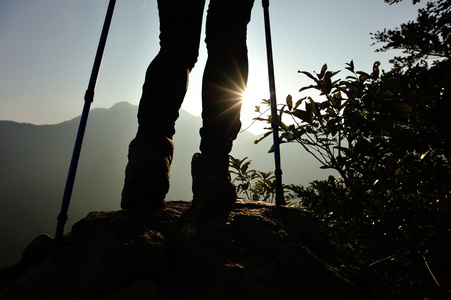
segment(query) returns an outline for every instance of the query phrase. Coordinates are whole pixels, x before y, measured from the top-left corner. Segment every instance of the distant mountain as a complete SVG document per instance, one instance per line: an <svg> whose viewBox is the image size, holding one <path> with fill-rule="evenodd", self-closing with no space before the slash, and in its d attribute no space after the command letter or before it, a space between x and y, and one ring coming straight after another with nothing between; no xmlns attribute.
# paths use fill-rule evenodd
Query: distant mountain
<svg viewBox="0 0 451 300"><path fill-rule="evenodd" d="M54 125L36 125L0 120L0 267L12 264L19 260L18 254L32 238L43 232L53 235L56 225L56 218L59 212L80 117ZM70 206L66 232L70 231L72 224L84 217L91 211L107 211L119 209L120 197L124 176L128 145L135 135L137 126L136 121L137 107L126 102L121 102L108 109L93 109L90 113ZM198 133L201 126L201 118L182 111L176 127L177 131L174 141L176 147L171 176L171 188L167 200L191 200L191 189L190 162L193 154L197 152L200 139ZM285 183L305 184L328 174L319 172L318 166L298 145L282 145L282 166ZM258 136L243 131L236 140L232 155L239 158L249 157L253 161L252 168L264 171L274 170L273 156L266 151L270 148L271 138L255 146L253 142Z"/></svg>

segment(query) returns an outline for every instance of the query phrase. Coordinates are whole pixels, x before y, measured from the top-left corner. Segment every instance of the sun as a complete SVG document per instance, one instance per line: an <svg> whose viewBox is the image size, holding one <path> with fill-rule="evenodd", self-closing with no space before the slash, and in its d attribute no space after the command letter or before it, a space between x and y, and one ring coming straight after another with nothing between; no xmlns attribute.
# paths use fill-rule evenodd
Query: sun
<svg viewBox="0 0 451 300"><path fill-rule="evenodd" d="M249 131L256 133L262 131L263 124L260 122L255 122L253 119L260 116L255 110L255 106L260 106L263 99L269 99L269 89L266 78L266 82L264 76L260 76L260 78L250 77L248 83L246 91L243 94L243 101L241 111L241 115L242 129L245 129L250 126Z"/></svg>
<svg viewBox="0 0 451 300"><path fill-rule="evenodd" d="M241 112L242 118L247 119L251 119L255 117L256 117L255 106L261 105L260 104L262 100L262 99L267 98L267 93L260 91L257 87L250 85L242 95L243 99Z"/></svg>

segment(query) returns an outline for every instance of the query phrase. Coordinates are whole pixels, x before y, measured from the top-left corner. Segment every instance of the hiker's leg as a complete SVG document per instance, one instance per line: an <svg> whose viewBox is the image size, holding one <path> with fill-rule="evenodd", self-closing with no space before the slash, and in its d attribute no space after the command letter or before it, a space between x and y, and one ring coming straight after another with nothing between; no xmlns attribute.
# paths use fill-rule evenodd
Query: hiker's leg
<svg viewBox="0 0 451 300"><path fill-rule="evenodd" d="M142 91L142 95L139 106L138 117L139 128L138 134L149 131L157 131L170 138L175 134L175 122L179 115L179 110L186 92L189 73L197 61L205 0L176 1L172 0L158 0L158 4L160 23L160 51L148 67Z"/></svg>
<svg viewBox="0 0 451 300"><path fill-rule="evenodd" d="M164 199L169 189L170 168L173 156L173 144L171 139L175 132L175 122L179 115L179 110L186 92L189 71L193 68L197 60L204 4L205 0L178 1L172 0L158 0L160 23L160 50L158 54L148 67L139 107L138 116L139 126L137 136L130 144L124 186L122 193L121 207L125 209L144 210L152 210L164 206Z"/></svg>
<svg viewBox="0 0 451 300"><path fill-rule="evenodd" d="M202 97L203 113L202 111L203 125L201 132L201 153L228 154L232 147L232 143L241 128L240 115L242 97L246 87L248 72L248 63L246 39L247 31L247 25L250 20L251 11L253 4L253 0L231 0L227 1L211 0L208 11L206 30L206 41L208 53L208 58L203 77Z"/></svg>
<svg viewBox="0 0 451 300"><path fill-rule="evenodd" d="M242 97L246 87L248 72L248 64L246 40L246 33L252 7L254 0L231 0L227 1L211 0L208 11L206 30L206 41L208 53L208 58L203 77L202 98L203 113L202 111L203 125L200 132L201 136L200 154L195 154L192 161L193 193L193 206L199 210L207 210L225 207L235 202L237 197L235 188L231 182L228 170L228 155L232 148L232 142L236 138L241 126L240 113Z"/></svg>

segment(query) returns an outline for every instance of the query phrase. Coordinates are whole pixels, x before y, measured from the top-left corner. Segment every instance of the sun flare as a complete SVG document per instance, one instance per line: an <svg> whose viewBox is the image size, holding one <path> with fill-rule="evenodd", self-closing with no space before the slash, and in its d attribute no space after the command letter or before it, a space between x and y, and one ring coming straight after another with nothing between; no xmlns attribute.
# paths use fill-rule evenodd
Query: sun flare
<svg viewBox="0 0 451 300"><path fill-rule="evenodd" d="M254 118L259 116L255 109L256 106L260 106L263 99L269 99L269 91L268 80L266 74L256 73L258 74L254 74L250 73L246 91L242 94L243 98L243 102L241 112L241 121L243 125L242 129L245 129L252 124ZM256 127L262 128L255 123L251 126L250 131L255 131ZM256 131L262 131L260 129Z"/></svg>

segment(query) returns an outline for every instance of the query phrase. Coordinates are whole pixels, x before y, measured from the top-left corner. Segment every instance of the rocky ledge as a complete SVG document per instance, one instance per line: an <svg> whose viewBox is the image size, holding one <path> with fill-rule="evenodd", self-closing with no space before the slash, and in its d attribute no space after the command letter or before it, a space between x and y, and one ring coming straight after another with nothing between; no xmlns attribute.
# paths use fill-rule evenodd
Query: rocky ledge
<svg viewBox="0 0 451 300"><path fill-rule="evenodd" d="M264 202L240 200L230 211L220 211L201 216L194 214L189 201L169 201L166 207L153 214L146 214L128 211L92 212L73 226L71 232L65 235L62 252L59 258L49 259L47 255L53 244L53 238L44 234L39 236L24 250L21 262L11 267L0 270L0 299L239 299L371 299L366 278L347 255L339 251L319 230L319 223L309 214L297 208L279 208Z"/></svg>

